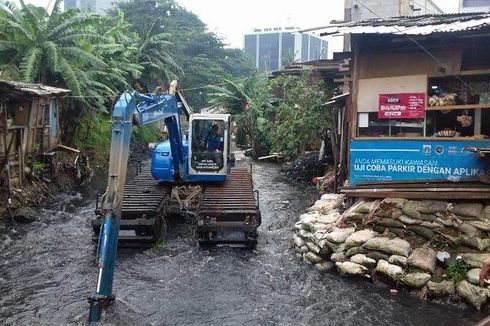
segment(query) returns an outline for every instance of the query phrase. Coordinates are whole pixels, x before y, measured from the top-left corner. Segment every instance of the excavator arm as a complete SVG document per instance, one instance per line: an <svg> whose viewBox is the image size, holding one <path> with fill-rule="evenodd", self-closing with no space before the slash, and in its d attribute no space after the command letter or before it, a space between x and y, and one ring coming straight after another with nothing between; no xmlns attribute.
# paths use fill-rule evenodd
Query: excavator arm
<svg viewBox="0 0 490 326"><path fill-rule="evenodd" d="M103 220L99 234L97 253L97 260L99 272L96 290L95 294L88 298L90 306L89 315L89 325L94 325L100 320L102 311L114 301L112 289L116 258L123 194L126 176L130 142L133 124L141 125L164 120L168 129L173 157L173 161L176 178L184 178L184 155L179 123L179 115L176 97L172 94L145 95L134 92L125 92L118 100L114 106L112 114L112 132L107 189L102 198L101 214Z"/></svg>

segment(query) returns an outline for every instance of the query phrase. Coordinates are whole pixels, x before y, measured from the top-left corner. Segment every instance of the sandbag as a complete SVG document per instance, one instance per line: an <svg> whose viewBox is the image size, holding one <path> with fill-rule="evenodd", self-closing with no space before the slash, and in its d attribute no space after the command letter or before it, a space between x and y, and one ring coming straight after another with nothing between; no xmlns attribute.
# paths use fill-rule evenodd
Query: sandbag
<svg viewBox="0 0 490 326"><path fill-rule="evenodd" d="M454 226L470 237L474 237L478 235L479 231L477 228L471 225L466 222L462 222L464 223L458 223Z"/></svg>
<svg viewBox="0 0 490 326"><path fill-rule="evenodd" d="M474 285L465 280L461 280L463 281L458 282L456 286L456 291L459 296L463 298L478 310L480 310L482 304L486 302L487 298L487 289Z"/></svg>
<svg viewBox="0 0 490 326"><path fill-rule="evenodd" d="M346 247L348 248L361 245L378 234L378 233L374 231L369 229L365 229L365 230L356 231L347 238L345 242Z"/></svg>
<svg viewBox="0 0 490 326"><path fill-rule="evenodd" d="M416 202L410 201L409 201L403 206L402 211L403 213L408 216L413 218L420 219L421 217L420 213L417 209L416 210L417 206Z"/></svg>
<svg viewBox="0 0 490 326"><path fill-rule="evenodd" d="M480 230L485 231L490 231L490 224L482 221L469 221L468 224L469 224Z"/></svg>
<svg viewBox="0 0 490 326"><path fill-rule="evenodd" d="M364 254L368 251L361 246L354 246L356 247L351 247L350 249L346 250L348 251L344 254L348 257L352 256L356 254Z"/></svg>
<svg viewBox="0 0 490 326"><path fill-rule="evenodd" d="M335 265L334 266L334 262L330 261L324 261L326 262L318 263L317 263L314 265L318 272L322 273L325 272L329 271L333 269Z"/></svg>
<svg viewBox="0 0 490 326"><path fill-rule="evenodd" d="M462 236L462 244L480 250L478 251L483 251L487 248L490 247L490 239L482 239L478 237L474 237Z"/></svg>
<svg viewBox="0 0 490 326"><path fill-rule="evenodd" d="M319 214L316 218L317 222L325 224L329 224L337 222L337 221L341 215L338 211L333 211L335 212L329 212L331 213L325 215L323 214Z"/></svg>
<svg viewBox="0 0 490 326"><path fill-rule="evenodd" d="M363 254L357 254L350 257L350 261L355 263L360 264L367 267L372 267L376 265L376 260L370 258Z"/></svg>
<svg viewBox="0 0 490 326"><path fill-rule="evenodd" d="M407 257L396 255L391 255L388 260L388 261L390 264L394 264L399 266L404 267L407 265Z"/></svg>
<svg viewBox="0 0 490 326"><path fill-rule="evenodd" d="M406 228L406 226L400 221L395 220L390 218L382 218L375 222L378 224L386 227L395 228Z"/></svg>
<svg viewBox="0 0 490 326"><path fill-rule="evenodd" d="M483 210L482 214L483 214L485 218L490 220L490 205L486 205L484 209Z"/></svg>
<svg viewBox="0 0 490 326"><path fill-rule="evenodd" d="M403 269L399 266L387 263L389 262L384 260L379 260L375 269L376 272L383 274L389 277L394 280L397 280L403 273Z"/></svg>
<svg viewBox="0 0 490 326"><path fill-rule="evenodd" d="M414 273L404 274L400 279L403 283L411 287L413 287L417 288L422 287L430 280L431 276L431 275L427 273L422 273L416 272Z"/></svg>
<svg viewBox="0 0 490 326"><path fill-rule="evenodd" d="M382 260L386 260L387 262L390 256L387 254L380 251L368 251L366 254L366 256L373 259L377 261Z"/></svg>
<svg viewBox="0 0 490 326"><path fill-rule="evenodd" d="M344 252L345 250L345 244L343 243L339 244L331 242L327 240L326 239L325 244L332 252Z"/></svg>
<svg viewBox="0 0 490 326"><path fill-rule="evenodd" d="M342 262L347 260L347 258L344 253L340 252L336 253L333 253L329 259L335 262Z"/></svg>
<svg viewBox="0 0 490 326"><path fill-rule="evenodd" d="M431 273L434 273L436 265L436 253L433 249L426 247L419 247L421 248L416 248L408 258L406 263L409 265Z"/></svg>
<svg viewBox="0 0 490 326"><path fill-rule="evenodd" d="M319 263L323 261L323 259L319 256L316 254L312 252L307 252L305 255L305 259L312 263L313 264Z"/></svg>
<svg viewBox="0 0 490 326"><path fill-rule="evenodd" d="M403 198L394 198L386 197L388 198L384 198L380 204L382 206L384 206L384 204L390 205L400 209L406 204L408 200Z"/></svg>
<svg viewBox="0 0 490 326"><path fill-rule="evenodd" d="M478 285L479 283L479 276L481 269L479 268L475 268L470 270L466 273L466 277L467 281L475 285Z"/></svg>
<svg viewBox="0 0 490 326"><path fill-rule="evenodd" d="M350 275L364 275L367 270L368 270L365 266L355 263L348 261L344 262L336 262L335 265L338 269L340 273Z"/></svg>
<svg viewBox="0 0 490 326"><path fill-rule="evenodd" d="M483 209L483 205L479 203L459 203L455 205L454 206L451 211L456 215L460 215L465 216L478 218L480 215Z"/></svg>
<svg viewBox="0 0 490 326"><path fill-rule="evenodd" d="M407 230L409 230L415 233L416 234L421 236L427 239L432 239L435 235L435 234L431 229L417 225L409 225L408 227L407 225Z"/></svg>
<svg viewBox="0 0 490 326"><path fill-rule="evenodd" d="M307 246L306 245L299 247L299 248L298 252L302 254L304 254L308 252L309 250Z"/></svg>
<svg viewBox="0 0 490 326"><path fill-rule="evenodd" d="M327 212L334 209L339 208L342 206L343 202L343 198L342 196L338 196L337 198L329 200L317 200L314 205L307 209L308 212L312 212L316 211L321 212Z"/></svg>
<svg viewBox="0 0 490 326"><path fill-rule="evenodd" d="M417 219L411 218L405 215L403 215L399 217L399 221L400 221L405 224L412 225L417 225L422 223L423 221L419 219Z"/></svg>
<svg viewBox="0 0 490 326"><path fill-rule="evenodd" d="M386 237L375 237L368 240L363 246L367 249L381 251L389 254L394 255L408 256L410 251L410 245L407 241L400 238L390 239Z"/></svg>
<svg viewBox="0 0 490 326"><path fill-rule="evenodd" d="M428 291L429 295L433 296L434 297L439 297L447 295L451 295L455 293L455 285L453 281L447 281L437 282L429 281L427 284Z"/></svg>
<svg viewBox="0 0 490 326"><path fill-rule="evenodd" d="M361 201L356 204L352 211L352 212L356 213L360 213L365 214L370 212L372 202L367 202Z"/></svg>
<svg viewBox="0 0 490 326"><path fill-rule="evenodd" d="M471 267L477 268L481 268L482 262L486 259L490 259L490 254L482 253L462 253L458 255Z"/></svg>
<svg viewBox="0 0 490 326"><path fill-rule="evenodd" d="M420 225L421 227L425 227L434 230L443 228L443 225L440 224L436 222L423 221Z"/></svg>
<svg viewBox="0 0 490 326"><path fill-rule="evenodd" d="M293 237L293 241L294 245L298 247L303 247L301 246L305 245L305 241L300 237L296 235L294 236Z"/></svg>
<svg viewBox="0 0 490 326"><path fill-rule="evenodd" d="M420 215L420 219L424 221L435 221L437 217L435 214L425 214L421 213Z"/></svg>
<svg viewBox="0 0 490 326"><path fill-rule="evenodd" d="M424 201L416 202L415 206L416 210L420 213L427 214L432 214L440 212L444 212L447 211L448 207L448 203L443 201L430 200L426 200Z"/></svg>
<svg viewBox="0 0 490 326"><path fill-rule="evenodd" d="M309 250L310 251L318 255L320 252L320 247L314 243L312 242L306 242L306 245Z"/></svg>
<svg viewBox="0 0 490 326"><path fill-rule="evenodd" d="M320 200L324 201L331 200L337 200L339 199L344 200L345 196L346 195L340 194L335 194L329 193L327 194L323 194L320 198Z"/></svg>
<svg viewBox="0 0 490 326"><path fill-rule="evenodd" d="M331 232L327 234L326 233L325 240L326 238L329 242L338 243L336 244L344 243L348 237L354 233L355 232L355 228L336 228Z"/></svg>

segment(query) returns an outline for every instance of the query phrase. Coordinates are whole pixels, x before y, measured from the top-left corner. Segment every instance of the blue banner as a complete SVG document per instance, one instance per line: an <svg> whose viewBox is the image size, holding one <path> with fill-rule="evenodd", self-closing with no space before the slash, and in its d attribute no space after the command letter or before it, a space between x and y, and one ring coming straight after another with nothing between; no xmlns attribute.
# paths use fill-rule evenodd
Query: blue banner
<svg viewBox="0 0 490 326"><path fill-rule="evenodd" d="M490 140L445 140L423 139L418 140L392 139L387 140L379 139L372 139L368 140L350 140L350 161L349 184L352 186L363 183L371 183L387 181L418 180L447 180L451 181L466 180L477 180L480 175L490 175L489 159L481 158L477 154L463 150L464 147L490 147Z"/></svg>

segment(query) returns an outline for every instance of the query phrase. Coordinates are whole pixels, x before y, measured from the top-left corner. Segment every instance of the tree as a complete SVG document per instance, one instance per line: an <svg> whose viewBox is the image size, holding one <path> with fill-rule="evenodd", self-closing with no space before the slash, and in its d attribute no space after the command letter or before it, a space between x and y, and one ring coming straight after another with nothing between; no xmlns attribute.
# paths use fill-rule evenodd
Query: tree
<svg viewBox="0 0 490 326"><path fill-rule="evenodd" d="M50 15L45 8L25 4L22 0L20 9L10 2L2 2L0 13L0 66L2 70L7 68L15 72L20 79L27 82L38 82L67 87L71 90L72 96L82 96L82 81L78 78L75 66L73 62L77 60L91 63L95 67L105 67L105 63L80 45L80 40L98 41L102 38L94 32L93 26L101 20L97 15L71 10L63 13L60 8L61 0L55 1L53 10Z"/></svg>
<svg viewBox="0 0 490 326"><path fill-rule="evenodd" d="M252 157L257 158L262 155L267 153L269 149L267 136L268 128L267 111L271 108L270 99L267 83L267 78L262 75L253 75L251 77L239 80L234 80L226 79L223 86L210 86L210 103L212 107L221 109L233 114L237 122L238 127L244 131L249 141L252 151Z"/></svg>
<svg viewBox="0 0 490 326"><path fill-rule="evenodd" d="M280 152L289 159L293 159L306 150L316 139L324 137L331 124L331 110L323 105L331 95L331 90L327 89L322 83L313 81L307 73L300 76L283 76L273 79L270 83L270 87L274 92L277 105L274 110L275 119L270 129L269 137L273 151Z"/></svg>
<svg viewBox="0 0 490 326"><path fill-rule="evenodd" d="M121 2L116 5L124 13L125 17L139 35L146 35L150 29L149 22L153 22L158 17L160 23L152 25L154 33L167 35L169 43L164 47L166 52L182 70L176 69L171 63L164 63L164 66L169 67L179 80L179 84L185 91L185 95L188 102L192 107L201 108L209 105L205 86L212 84L222 84L227 74L235 77L250 75L255 71L252 60L242 51L238 49L227 49L222 41L214 34L207 31L206 26L196 15L186 10L171 0L131 0L125 3ZM150 84L155 81L147 75L153 71L148 69L143 75L142 79ZM170 76L164 74L160 76Z"/></svg>

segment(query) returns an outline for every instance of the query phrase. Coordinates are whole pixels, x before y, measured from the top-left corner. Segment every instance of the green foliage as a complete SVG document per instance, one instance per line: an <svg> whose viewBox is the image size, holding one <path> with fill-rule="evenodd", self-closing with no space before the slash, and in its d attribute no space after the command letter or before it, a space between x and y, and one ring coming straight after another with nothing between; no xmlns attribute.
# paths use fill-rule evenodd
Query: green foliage
<svg viewBox="0 0 490 326"><path fill-rule="evenodd" d="M147 144L150 143L157 141L160 131L156 124L150 124L140 127L133 127L133 136L135 141Z"/></svg>
<svg viewBox="0 0 490 326"><path fill-rule="evenodd" d="M269 137L273 151L282 153L287 159L293 159L306 150L311 143L323 136L331 125L331 111L328 107L322 106L331 95L331 91L326 89L322 83L312 81L308 75L305 74L300 76L283 76L272 80L269 86L275 96L274 121L270 129Z"/></svg>
<svg viewBox="0 0 490 326"><path fill-rule="evenodd" d="M255 70L253 62L241 49L224 49L224 43L214 34L207 31L206 26L198 17L180 6L174 0L131 0L127 2L118 2L117 7L124 12L125 18L131 25L138 35L161 35L157 37L162 41L157 47L162 50L162 58L149 58L159 67L154 67L149 61L144 63L145 71L141 77L141 81L151 91L154 87L166 82L175 75L179 80L180 87L185 90L186 99L190 106L198 109L208 106L208 94L203 86L223 83L227 74L234 77L251 75ZM169 68L168 72L160 72L157 68L161 69L163 67ZM173 62L165 62L169 57L173 59ZM158 24L150 24L156 20L158 17ZM150 65L153 69L149 70Z"/></svg>
<svg viewBox="0 0 490 326"><path fill-rule="evenodd" d="M43 173L45 165L44 163L35 161L35 162L32 163L32 171L37 174Z"/></svg>
<svg viewBox="0 0 490 326"><path fill-rule="evenodd" d="M98 114L94 113L92 116L86 115L78 122L80 126L77 130L74 137L74 146L83 149L91 155L96 164L106 164L110 150L111 138L111 127L109 114Z"/></svg>
<svg viewBox="0 0 490 326"><path fill-rule="evenodd" d="M267 78L263 75L254 75L248 78L234 81L227 79L223 86L209 86L210 105L214 108L220 109L232 114L237 123L238 128L242 129L248 139L247 143L252 147L252 157L256 158L269 152L269 143L267 135L268 133L269 123L266 118L267 114L267 110L271 108L269 92L267 86Z"/></svg>
<svg viewBox="0 0 490 326"><path fill-rule="evenodd" d="M448 265L446 272L447 277L451 280L458 282L465 279L466 278L466 274L470 268L470 267L464 260L460 259L456 259Z"/></svg>

